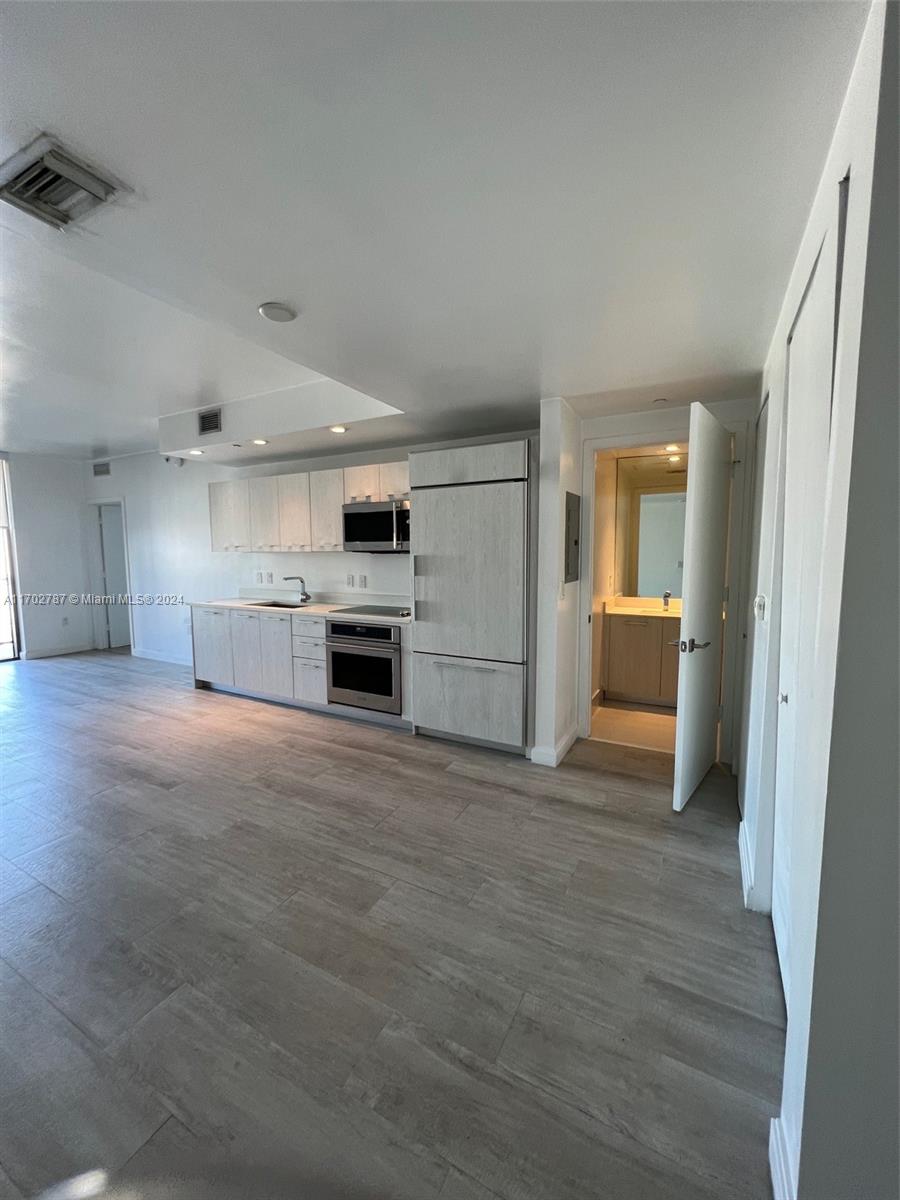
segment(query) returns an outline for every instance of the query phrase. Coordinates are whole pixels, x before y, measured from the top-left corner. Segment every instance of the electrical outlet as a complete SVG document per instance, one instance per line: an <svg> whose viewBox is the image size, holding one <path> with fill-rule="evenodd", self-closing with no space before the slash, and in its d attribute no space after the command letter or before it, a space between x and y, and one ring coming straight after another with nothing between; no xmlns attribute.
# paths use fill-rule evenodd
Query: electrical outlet
<svg viewBox="0 0 900 1200"><path fill-rule="evenodd" d="M265 574L265 584L273 584L274 580L273 572L268 570Z"/></svg>
<svg viewBox="0 0 900 1200"><path fill-rule="evenodd" d="M349 588L353 588L355 585L355 577L353 573L348 573L346 577L346 583Z"/></svg>
<svg viewBox="0 0 900 1200"><path fill-rule="evenodd" d="M255 572L255 583L259 584L263 584L263 573L260 569Z"/></svg>
<svg viewBox="0 0 900 1200"><path fill-rule="evenodd" d="M359 584L360 589L365 589L367 586L367 576L364 574L360 574L358 578Z"/></svg>

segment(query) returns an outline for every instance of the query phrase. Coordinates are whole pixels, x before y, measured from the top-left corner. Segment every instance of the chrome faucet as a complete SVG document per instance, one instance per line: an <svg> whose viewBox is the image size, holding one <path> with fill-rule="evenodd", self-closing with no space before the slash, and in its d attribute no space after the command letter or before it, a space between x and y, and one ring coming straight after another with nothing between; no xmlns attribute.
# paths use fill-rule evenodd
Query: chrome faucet
<svg viewBox="0 0 900 1200"><path fill-rule="evenodd" d="M301 604L308 602L311 598L310 594L306 591L306 586L304 578L301 576L291 576L289 577L283 577L283 581L297 581L301 584L300 593L300 600Z"/></svg>
<svg viewBox="0 0 900 1200"><path fill-rule="evenodd" d="M666 590L663 594L662 601L663 599L663 608L666 612L669 607L669 602L672 595L671 590Z"/></svg>

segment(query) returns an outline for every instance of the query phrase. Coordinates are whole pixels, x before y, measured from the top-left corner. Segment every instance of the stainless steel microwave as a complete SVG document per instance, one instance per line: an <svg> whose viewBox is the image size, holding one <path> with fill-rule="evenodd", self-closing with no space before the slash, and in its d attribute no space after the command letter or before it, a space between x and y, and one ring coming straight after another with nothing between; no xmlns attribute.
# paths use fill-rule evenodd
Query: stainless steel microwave
<svg viewBox="0 0 900 1200"><path fill-rule="evenodd" d="M345 551L379 553L408 553L410 536L410 500L397 500L395 501L348 503L343 506L343 547Z"/></svg>

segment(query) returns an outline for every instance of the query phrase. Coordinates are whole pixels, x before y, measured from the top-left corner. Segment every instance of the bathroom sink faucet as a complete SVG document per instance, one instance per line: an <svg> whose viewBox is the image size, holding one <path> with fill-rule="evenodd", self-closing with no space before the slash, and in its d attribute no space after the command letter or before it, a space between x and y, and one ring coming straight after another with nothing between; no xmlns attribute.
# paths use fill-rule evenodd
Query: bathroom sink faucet
<svg viewBox="0 0 900 1200"><path fill-rule="evenodd" d="M283 581L297 581L301 584L300 591L300 604L308 602L311 598L310 594L306 591L306 587L304 578L300 576L291 576L289 577L283 577Z"/></svg>
<svg viewBox="0 0 900 1200"><path fill-rule="evenodd" d="M663 594L663 609L667 611L669 607L669 602L672 594L670 590L666 590Z"/></svg>

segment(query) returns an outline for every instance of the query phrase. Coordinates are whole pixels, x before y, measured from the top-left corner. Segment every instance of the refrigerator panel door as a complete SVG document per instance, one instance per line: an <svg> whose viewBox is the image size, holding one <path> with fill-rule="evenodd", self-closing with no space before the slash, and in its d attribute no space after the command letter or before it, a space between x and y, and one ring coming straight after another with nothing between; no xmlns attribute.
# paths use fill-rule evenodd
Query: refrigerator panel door
<svg viewBox="0 0 900 1200"><path fill-rule="evenodd" d="M411 535L414 597L413 650L420 652L517 663L523 662L525 638L526 483L505 481L416 492L411 517Z"/></svg>

